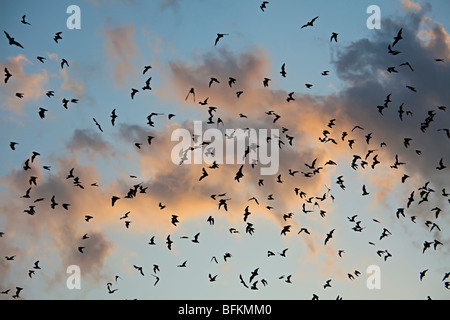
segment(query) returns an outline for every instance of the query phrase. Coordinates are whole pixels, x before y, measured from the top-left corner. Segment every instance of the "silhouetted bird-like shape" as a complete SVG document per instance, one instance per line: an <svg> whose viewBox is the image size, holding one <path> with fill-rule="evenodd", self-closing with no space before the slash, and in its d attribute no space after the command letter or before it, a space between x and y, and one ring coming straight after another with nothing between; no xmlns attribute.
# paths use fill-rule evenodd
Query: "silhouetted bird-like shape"
<svg viewBox="0 0 450 320"><path fill-rule="evenodd" d="M9 42L9 45L14 45L19 47L23 49L24 47L12 37L5 31L4 32L4 33L6 36Z"/></svg>
<svg viewBox="0 0 450 320"><path fill-rule="evenodd" d="M61 69L64 69L64 65L67 65L65 66L69 67L69 64L67 60L63 58L61 62Z"/></svg>
<svg viewBox="0 0 450 320"><path fill-rule="evenodd" d="M317 16L302 26L301 29L302 29L306 27L313 27L314 23L318 18L320 16Z"/></svg>
<svg viewBox="0 0 450 320"><path fill-rule="evenodd" d="M290 232L291 225L288 225L284 226L281 232L281 235L286 235L287 232Z"/></svg>
<svg viewBox="0 0 450 320"><path fill-rule="evenodd" d="M112 127L113 126L115 125L115 122L117 118L118 117L116 113L116 109L112 109L114 110L112 111L110 116L111 120Z"/></svg>
<svg viewBox="0 0 450 320"><path fill-rule="evenodd" d="M334 32L333 31L330 39L330 41L331 43L334 39L336 43L338 41L337 38L339 34Z"/></svg>
<svg viewBox="0 0 450 320"><path fill-rule="evenodd" d="M59 43L59 40L63 39L61 36L62 32L59 32L55 33L55 35L53 39L56 43Z"/></svg>
<svg viewBox="0 0 450 320"><path fill-rule="evenodd" d="M21 23L27 25L32 25L27 21L26 20L26 15L23 15L21 21Z"/></svg>
<svg viewBox="0 0 450 320"><path fill-rule="evenodd" d="M153 67L150 65L146 66L145 66L143 70L143 74L142 72L143 76L147 71L151 69Z"/></svg>
<svg viewBox="0 0 450 320"><path fill-rule="evenodd" d="M394 36L394 41L392 45L393 48L402 38L403 40L402 34L403 28L401 28L398 32L396 36L395 38Z"/></svg>
<svg viewBox="0 0 450 320"><path fill-rule="evenodd" d="M264 9L266 9L266 5L270 2L266 1L263 1L261 5L260 4L260 8L264 13Z"/></svg>
<svg viewBox="0 0 450 320"><path fill-rule="evenodd" d="M417 92L416 88L408 85L405 87L414 92Z"/></svg>
<svg viewBox="0 0 450 320"><path fill-rule="evenodd" d="M244 175L242 172L243 168L243 166L242 164L235 176L235 180L238 182L240 182L240 179L245 176Z"/></svg>
<svg viewBox="0 0 450 320"><path fill-rule="evenodd" d="M283 66L282 64L280 74L284 77L286 77L287 73L285 69L285 63L283 63Z"/></svg>
<svg viewBox="0 0 450 320"><path fill-rule="evenodd" d="M427 271L429 270L427 269L426 269L420 272L420 281L422 281L425 276Z"/></svg>
<svg viewBox="0 0 450 320"><path fill-rule="evenodd" d="M150 77L146 80L145 85L146 86L142 87L142 90L152 90L151 86L150 88L150 83L152 79L152 77Z"/></svg>
<svg viewBox="0 0 450 320"><path fill-rule="evenodd" d="M210 88L213 83L217 83L219 84L220 82L217 78L213 77L211 77L208 85Z"/></svg>
<svg viewBox="0 0 450 320"><path fill-rule="evenodd" d="M202 175L199 179L199 181L203 180L204 178L208 176L208 174L204 168L202 168Z"/></svg>
<svg viewBox="0 0 450 320"><path fill-rule="evenodd" d="M391 44L389 44L388 47L388 52L392 55L397 55L401 53L401 52L397 50L393 50Z"/></svg>
<svg viewBox="0 0 450 320"><path fill-rule="evenodd" d="M367 186L363 185L362 190L363 193L361 194L364 196L369 195L369 192L367 192L366 187Z"/></svg>
<svg viewBox="0 0 450 320"><path fill-rule="evenodd" d="M218 43L221 38L222 38L226 35L229 35L227 34L217 33L217 36L215 41L215 45L216 47Z"/></svg>
<svg viewBox="0 0 450 320"><path fill-rule="evenodd" d="M94 117L93 120L97 127L102 133L103 131L103 130L101 126Z"/></svg>
<svg viewBox="0 0 450 320"><path fill-rule="evenodd" d="M173 249L172 248L173 241L170 239L170 235L168 235L166 239L166 243L169 250Z"/></svg>
<svg viewBox="0 0 450 320"><path fill-rule="evenodd" d="M171 222L174 226L178 226L175 224L179 223L178 216L176 215L172 215Z"/></svg>
<svg viewBox="0 0 450 320"><path fill-rule="evenodd" d="M212 276L210 273L208 276L209 277L209 281L212 282L216 281L217 277L217 275Z"/></svg>
<svg viewBox="0 0 450 320"><path fill-rule="evenodd" d="M18 298L20 298L20 292L24 289L21 287L16 287L16 291L15 295L11 296L15 299Z"/></svg>
<svg viewBox="0 0 450 320"><path fill-rule="evenodd" d="M410 63L408 62L406 62L399 65L400 66L408 66L411 70L412 71L414 72L414 70Z"/></svg>
<svg viewBox="0 0 450 320"><path fill-rule="evenodd" d="M139 271L142 276L144 276L143 267L135 265L133 265L134 268Z"/></svg>
<svg viewBox="0 0 450 320"><path fill-rule="evenodd" d="M290 92L288 95L287 99L285 100L288 102L293 101L295 100L294 96L293 98L294 92Z"/></svg>
<svg viewBox="0 0 450 320"><path fill-rule="evenodd" d="M6 67L4 69L5 74L4 83L6 84L12 76L12 75Z"/></svg>
<svg viewBox="0 0 450 320"><path fill-rule="evenodd" d="M44 108L40 107L42 108L39 108L39 117L42 119L46 118L45 117L45 112L49 111L48 110Z"/></svg>
<svg viewBox="0 0 450 320"><path fill-rule="evenodd" d="M111 200L112 207L114 207L115 203L120 199L120 197L114 196L113 196Z"/></svg>
<svg viewBox="0 0 450 320"><path fill-rule="evenodd" d="M229 77L228 83L230 87L231 88L233 84L237 83L236 82L236 79L232 77Z"/></svg>
<svg viewBox="0 0 450 320"><path fill-rule="evenodd" d="M185 101L188 99L189 95L193 94L191 95L193 95L193 99L195 103L195 89L193 88L191 88L188 93L185 99ZM199 102L199 104L204 105L208 104L207 103L208 98L205 98L207 99L203 102Z"/></svg>
<svg viewBox="0 0 450 320"><path fill-rule="evenodd" d="M138 94L139 90L134 88L132 88L131 91L131 99L135 99L134 98L136 94L137 92Z"/></svg>
<svg viewBox="0 0 450 320"><path fill-rule="evenodd" d="M333 237L333 232L334 234L335 229L332 229L327 235L325 240L324 242L325 246L332 237Z"/></svg>
<svg viewBox="0 0 450 320"><path fill-rule="evenodd" d="M439 165L435 168L438 170L442 170L446 168L446 167L443 162L443 158L441 158L439 162Z"/></svg>

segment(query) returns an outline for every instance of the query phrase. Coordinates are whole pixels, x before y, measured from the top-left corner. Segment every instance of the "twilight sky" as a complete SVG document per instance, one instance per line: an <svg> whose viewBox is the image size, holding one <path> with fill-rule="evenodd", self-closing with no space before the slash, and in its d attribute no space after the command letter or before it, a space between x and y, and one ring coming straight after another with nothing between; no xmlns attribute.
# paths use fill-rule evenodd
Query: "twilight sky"
<svg viewBox="0 0 450 320"><path fill-rule="evenodd" d="M347 1L344 6L336 1L269 1L263 12L260 1L152 0L78 1L4 1L0 6L0 27L24 47L10 45L4 32L0 44L0 70L12 75L0 84L0 283L1 299L12 299L20 286L19 299L311 299L315 295L322 299L450 299L450 244L447 229L449 225L449 141L450 25L448 1ZM178 141L170 141L173 132L183 128L194 134L194 121L201 121L203 128L231 129L280 130L271 140L259 140L259 153L276 143L280 170L274 175L261 175L260 165L244 164L239 182L235 177L241 166L237 161L211 168L209 163L176 165L170 156ZM381 29L367 29L367 8L375 3L381 10ZM67 288L67 267L80 266L81 289ZM80 6L81 29L67 29L69 5ZM380 289L368 289L368 266L379 266ZM212 146L192 139L191 147L203 148L205 159L216 157ZM313 26L301 27L318 15ZM333 32L338 33L337 42L329 40ZM168 235L173 242L170 250L166 243ZM217 33L225 34L215 46ZM287 73L284 78L280 73L283 63ZM113 109L118 117L111 123ZM63 39L53 40L58 31ZM151 90L144 90L148 78ZM401 40L394 40L401 29ZM223 142L234 139L223 135ZM228 207L219 206L221 198ZM139 91L131 98L132 88ZM229 77L237 80L229 86Z"/></svg>

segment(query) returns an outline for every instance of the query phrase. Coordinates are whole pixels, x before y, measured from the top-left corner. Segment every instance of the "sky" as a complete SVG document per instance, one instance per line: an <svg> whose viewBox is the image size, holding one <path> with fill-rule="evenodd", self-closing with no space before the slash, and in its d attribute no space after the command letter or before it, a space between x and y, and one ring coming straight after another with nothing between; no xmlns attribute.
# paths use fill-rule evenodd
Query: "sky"
<svg viewBox="0 0 450 320"><path fill-rule="evenodd" d="M144 300L229 299L349 299L450 299L449 237L449 117L450 50L449 1L318 1L310 2L270 0L262 11L260 1L151 0L79 1L1 1L0 27L22 46L10 45L5 33L0 44L0 69L12 75L0 84L0 283L1 299L140 299ZM232 153L219 141L251 143L228 136L237 130L254 129L259 138L264 130L276 130L270 139L258 139L257 156L274 145L277 152L270 154L278 169L275 174L262 175L263 157L255 164L238 162L237 155L226 163L216 155ZM175 132L194 134L194 122L201 122L203 130L216 129L224 136L216 141L189 139L184 143L203 152L203 163L181 163L172 157L179 141L171 138ZM380 10L380 29L369 29L367 8L375 4ZM73 13L66 9L73 4L79 7L80 30L67 27ZM77 275L67 271L71 265L79 268L80 287L74 288L67 284ZM212 159L218 160L218 168L211 168ZM301 27L316 17L313 26ZM331 41L332 32L338 33L337 41ZM151 90L143 90L148 78ZM370 289L371 280L380 285ZM58 31L63 39L53 40ZM113 109L118 118L111 122ZM217 34L226 34L215 43ZM235 179L241 167L242 178ZM171 249L165 242L170 235ZM228 208L219 205L222 198ZM280 73L284 63L286 75ZM237 81L229 86L230 77ZM40 108L46 109L41 119Z"/></svg>

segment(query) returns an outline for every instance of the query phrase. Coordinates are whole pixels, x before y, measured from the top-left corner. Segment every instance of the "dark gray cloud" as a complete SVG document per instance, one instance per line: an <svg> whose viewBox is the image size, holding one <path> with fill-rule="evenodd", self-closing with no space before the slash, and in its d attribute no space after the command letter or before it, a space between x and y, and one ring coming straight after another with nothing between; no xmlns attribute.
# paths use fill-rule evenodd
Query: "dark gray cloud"
<svg viewBox="0 0 450 320"><path fill-rule="evenodd" d="M441 195L443 187L448 189L448 169L436 170L441 157L446 165L450 162L450 141L445 132L437 130L450 127L449 110L441 110L438 106L449 106L450 93L446 86L450 83L449 46L449 36L442 26L427 17L431 5L425 4L420 10L412 11L402 16L383 20L382 29L373 33L373 37L356 41L334 52L333 63L339 77L347 83L347 88L332 98L352 124L362 126L365 130L356 137L358 144L365 144L364 135L372 133L373 138L367 148L379 150L381 163L388 168L394 164L396 155L405 164L395 169L390 168L392 176L388 185L403 186L395 191L398 207L406 207L407 200L411 192L415 192L415 203L406 211L408 215L415 215L424 220L434 220L434 215L430 210L434 207L446 208L448 199ZM419 240L409 226L404 225L405 236L409 236L413 244L420 252L424 240L429 241L437 239L444 243L448 241L448 237L442 232L429 233L428 239ZM392 43L399 29L403 27L403 38L393 48L401 52L397 55L388 54L388 45ZM419 203L421 199L419 190L427 181L434 192L430 193L428 202ZM391 101L383 111L383 117L379 112L377 106L383 105L389 93ZM421 130L422 125L430 115L434 113L433 120L425 130ZM406 174L411 177L403 184L394 177ZM336 126L332 133L337 136L347 128ZM449 221L448 217L439 216L439 223L443 225ZM402 104L405 112L401 121L399 115L399 109ZM404 147L404 138L411 139L409 148ZM399 73L388 73L388 67L394 67ZM401 63L410 63L414 71ZM415 87L417 92L413 92L405 86ZM387 148L381 148L380 142L386 142ZM437 58L445 59L438 63ZM392 214L392 220L396 219Z"/></svg>
<svg viewBox="0 0 450 320"><path fill-rule="evenodd" d="M174 10L178 10L181 2L183 1L181 0L160 0L160 8L163 10L170 8L171 8Z"/></svg>
<svg viewBox="0 0 450 320"><path fill-rule="evenodd" d="M375 33L373 38L358 40L336 51L333 62L339 77L348 83L348 87L337 96L346 114L357 124L366 126L367 131L373 131L377 140L386 142L392 155L398 154L408 165L408 171L431 178L435 178L439 184L445 183L445 178L435 169L441 157L450 158L449 148L441 148L449 142L444 132L438 132L437 129L448 128L448 112L438 109L438 106L447 105L450 100L450 92L444 88L450 81L450 64L435 61L436 58L449 58L448 35L440 25L425 17L430 8L427 4L419 11L412 11L407 15L392 19L383 19L383 28ZM401 27L403 30L403 37L394 48L402 53L394 56L388 53L388 46ZM421 126L431 110L435 115L429 127L422 133ZM382 105L390 93L392 102L383 110L384 116L379 114L377 106ZM407 151L403 144L403 138L412 138L411 145ZM403 121L400 120L398 111L402 103L404 110ZM398 73L387 73L387 67L395 67ZM399 66L408 61L415 71L406 66ZM405 86L413 86L418 92L413 92ZM419 157L414 150L423 151ZM385 160L394 163L394 157ZM407 115L405 111L411 111L413 115Z"/></svg>
<svg viewBox="0 0 450 320"><path fill-rule="evenodd" d="M86 129L84 130L80 129L76 129L71 139L67 144L68 149L74 152L82 150L86 151L90 151L94 153L103 154L107 153L112 150L112 145L105 141L100 133L92 130L93 129Z"/></svg>
<svg viewBox="0 0 450 320"><path fill-rule="evenodd" d="M270 103L269 96L266 96L263 91L263 79L268 75L270 68L269 58L267 52L257 47L251 47L240 53L236 53L226 48L221 48L217 50L207 52L196 59L194 63L190 63L180 60L171 61L169 64L170 71L169 80L176 92L170 91L170 98L180 99L184 100L190 88L194 88L196 93L196 103L193 102L193 96L189 97L188 102L191 106L202 107L197 103L211 96L208 102L211 105L226 105L228 110L243 112L259 107L261 103ZM228 82L230 77L235 78L237 82L230 87ZM216 78L220 83L213 83L209 86L210 78ZM242 95L238 100L236 97L236 91L243 91ZM169 97L169 92L165 94ZM270 93L267 89L265 92Z"/></svg>

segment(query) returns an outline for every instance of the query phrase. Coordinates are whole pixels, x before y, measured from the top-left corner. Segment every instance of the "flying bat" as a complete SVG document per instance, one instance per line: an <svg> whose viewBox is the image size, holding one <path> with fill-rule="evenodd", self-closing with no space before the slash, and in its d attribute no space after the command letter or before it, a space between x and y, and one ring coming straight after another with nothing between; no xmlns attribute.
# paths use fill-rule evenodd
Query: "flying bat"
<svg viewBox="0 0 450 320"><path fill-rule="evenodd" d="M314 23L318 18L318 16L317 16L310 21L303 25L301 28L302 29L309 26L312 27Z"/></svg>
<svg viewBox="0 0 450 320"><path fill-rule="evenodd" d="M219 40L225 36L225 35L229 35L227 34L225 34L217 33L217 36L215 42L215 46L218 44Z"/></svg>
<svg viewBox="0 0 450 320"><path fill-rule="evenodd" d="M19 47L23 49L23 46L12 37L5 31L4 32L9 42L9 45L14 45Z"/></svg>
<svg viewBox="0 0 450 320"><path fill-rule="evenodd" d="M100 125L94 117L93 120L96 125L101 132L103 132L103 131Z"/></svg>
<svg viewBox="0 0 450 320"><path fill-rule="evenodd" d="M5 76L4 80L5 84L9 81L8 80L12 77L12 75L6 67L4 68Z"/></svg>
<svg viewBox="0 0 450 320"><path fill-rule="evenodd" d="M332 230L328 233L324 243L326 245L327 243L332 237L335 230L334 228L333 230Z"/></svg>

